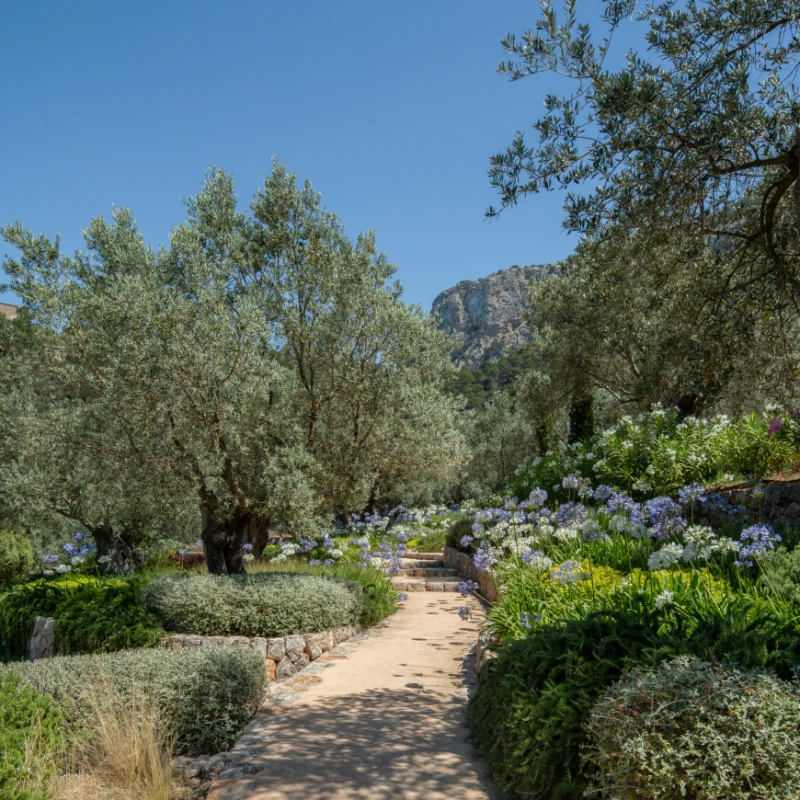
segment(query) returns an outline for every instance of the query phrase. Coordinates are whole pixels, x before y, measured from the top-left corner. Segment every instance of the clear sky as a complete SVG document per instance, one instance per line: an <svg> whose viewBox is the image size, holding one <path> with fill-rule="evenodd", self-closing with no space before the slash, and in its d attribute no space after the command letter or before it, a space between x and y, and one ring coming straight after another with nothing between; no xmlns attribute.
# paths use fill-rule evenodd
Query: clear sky
<svg viewBox="0 0 800 800"><path fill-rule="evenodd" d="M546 263L567 256L576 242L561 229L562 197L552 194L535 197L488 223L483 211L497 199L487 179L488 159L540 114L548 82L534 78L511 85L495 71L505 56L499 42L507 32L521 33L536 22L539 7L536 1L412 0L397 2L354 0L293 2L139 0L135 3L30 1L4 4L0 61L0 223L18 219L37 233L60 234L67 250L82 246L80 232L92 216L108 213L114 205L131 207L148 242L164 243L171 227L183 219L181 199L197 191L206 168L214 163L233 172L240 201L246 205L268 171L273 154L322 192L324 205L341 215L349 235L375 228L380 248L398 265L407 300L429 306L441 289L517 264ZM582 17L597 20L599 0L584 0Z"/></svg>

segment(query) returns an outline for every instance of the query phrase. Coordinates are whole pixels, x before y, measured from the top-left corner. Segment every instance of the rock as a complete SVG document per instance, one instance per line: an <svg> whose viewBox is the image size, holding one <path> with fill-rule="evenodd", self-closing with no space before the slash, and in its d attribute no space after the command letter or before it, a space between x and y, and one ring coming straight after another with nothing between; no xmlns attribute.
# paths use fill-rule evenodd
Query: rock
<svg viewBox="0 0 800 800"><path fill-rule="evenodd" d="M268 658L265 660L267 672L267 677L270 682L276 680L276 661L272 659Z"/></svg>
<svg viewBox="0 0 800 800"><path fill-rule="evenodd" d="M205 764L203 769L204 777L209 778L214 778L222 772L228 762L228 756L225 754L218 754L211 757Z"/></svg>
<svg viewBox="0 0 800 800"><path fill-rule="evenodd" d="M335 645L334 635L332 631L327 631L319 635L321 638L321 646L323 653L328 651L332 649Z"/></svg>
<svg viewBox="0 0 800 800"><path fill-rule="evenodd" d="M305 652L309 655L310 660L314 660L322 655L323 651L322 642L322 634L309 634L304 637L306 645Z"/></svg>
<svg viewBox="0 0 800 800"><path fill-rule="evenodd" d="M305 639L301 635L286 636L284 640L285 642L286 654L293 662L297 660L304 651L306 644Z"/></svg>
<svg viewBox="0 0 800 800"><path fill-rule="evenodd" d="M295 673L294 664L288 656L284 656L277 664L276 669L276 679L278 680L291 677Z"/></svg>
<svg viewBox="0 0 800 800"><path fill-rule="evenodd" d="M240 636L229 636L224 638L224 642L223 642L226 646L230 646L242 648L246 648L250 647L250 640L248 637Z"/></svg>
<svg viewBox="0 0 800 800"><path fill-rule="evenodd" d="M488 358L497 358L519 348L531 340L532 334L524 319L527 303L529 281L533 278L542 278L558 272L558 264L540 266L512 267L474 281L463 281L439 294L433 302L432 314L437 315L439 328L448 331L455 339L457 344L451 359L460 366L476 366Z"/></svg>
<svg viewBox="0 0 800 800"><path fill-rule="evenodd" d="M793 502L785 509L784 514L785 516L791 519L797 519L800 515L800 504Z"/></svg>
<svg viewBox="0 0 800 800"><path fill-rule="evenodd" d="M35 620L33 632L28 647L28 656L29 660L36 660L44 658L51 658L54 654L53 650L54 644L54 632L55 618L37 616Z"/></svg>
<svg viewBox="0 0 800 800"><path fill-rule="evenodd" d="M285 640L281 637L279 638L271 638L267 640L267 658L273 659L278 661L286 655Z"/></svg>
<svg viewBox="0 0 800 800"><path fill-rule="evenodd" d="M218 646L222 646L227 644L227 637L219 636L208 635L202 637L202 646L205 647Z"/></svg>
<svg viewBox="0 0 800 800"><path fill-rule="evenodd" d="M249 641L249 646L265 658L267 657L267 639L263 637L256 637Z"/></svg>
<svg viewBox="0 0 800 800"><path fill-rule="evenodd" d="M183 637L183 647L193 647L198 648L203 646L203 639L204 637L196 635L187 635Z"/></svg>
<svg viewBox="0 0 800 800"><path fill-rule="evenodd" d="M160 640L159 645L164 648L171 649L183 648L183 636L179 634L165 637Z"/></svg>

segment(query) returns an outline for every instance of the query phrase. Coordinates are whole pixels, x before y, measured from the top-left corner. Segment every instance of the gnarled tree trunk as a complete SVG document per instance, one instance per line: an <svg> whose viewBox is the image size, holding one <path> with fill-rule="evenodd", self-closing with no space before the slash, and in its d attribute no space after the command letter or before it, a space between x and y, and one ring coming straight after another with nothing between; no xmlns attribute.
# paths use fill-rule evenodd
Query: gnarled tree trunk
<svg viewBox="0 0 800 800"><path fill-rule="evenodd" d="M203 526L202 539L208 572L214 574L242 574L246 573L243 546L244 536L251 519L250 514L238 513L226 519L219 519L216 513L203 507Z"/></svg>
<svg viewBox="0 0 800 800"><path fill-rule="evenodd" d="M114 529L111 525L106 524L102 526L89 528L97 547L97 554L98 560L109 558L106 562L100 561L103 571L110 574L131 575L144 566L144 554L141 546L144 536L140 529L130 528L119 530Z"/></svg>

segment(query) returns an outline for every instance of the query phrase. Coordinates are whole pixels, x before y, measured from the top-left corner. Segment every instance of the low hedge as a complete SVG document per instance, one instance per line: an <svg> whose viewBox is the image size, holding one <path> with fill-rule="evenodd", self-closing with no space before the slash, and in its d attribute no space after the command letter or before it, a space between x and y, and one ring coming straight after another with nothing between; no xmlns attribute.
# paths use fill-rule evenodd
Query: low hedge
<svg viewBox="0 0 800 800"><path fill-rule="evenodd" d="M282 636L303 632L315 632L357 623L362 615L364 593L360 584L317 575L264 572L251 575L200 575L167 577L154 580L142 590L142 599L159 617L167 629L180 632L205 635Z"/></svg>
<svg viewBox="0 0 800 800"><path fill-rule="evenodd" d="M96 655L66 656L32 662L23 662L3 667L4 671L18 677L23 684L44 695L50 696L78 735L94 708L93 698L99 685L104 681L127 703L141 702L142 697L155 697L159 711L159 720L168 739L174 739L176 752L186 754L215 753L229 748L237 739L264 699L267 683L266 666L263 656L253 650L228 647L206 647L198 649L143 649Z"/></svg>
<svg viewBox="0 0 800 800"><path fill-rule="evenodd" d="M587 724L590 740L585 754L597 770L587 796L618 800L652 800L687 797L697 800L790 800L797 797L800 777L800 687L763 672L747 672L682 657L661 664L657 669L632 669L597 702Z"/></svg>
<svg viewBox="0 0 800 800"><path fill-rule="evenodd" d="M60 752L65 746L62 715L55 706L52 699L20 684L19 678L12 674L0 674L0 796L5 800L50 800L49 779L52 775L54 761L52 756Z"/></svg>

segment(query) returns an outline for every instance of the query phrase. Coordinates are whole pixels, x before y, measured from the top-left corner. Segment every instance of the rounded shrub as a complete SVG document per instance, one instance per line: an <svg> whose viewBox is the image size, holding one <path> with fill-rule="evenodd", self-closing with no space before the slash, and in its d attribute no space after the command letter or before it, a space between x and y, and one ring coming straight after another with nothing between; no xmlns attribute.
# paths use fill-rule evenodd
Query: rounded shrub
<svg viewBox="0 0 800 800"><path fill-rule="evenodd" d="M174 740L176 752L190 754L220 752L233 744L264 699L267 683L266 666L263 656L251 649L228 647L205 647L197 649L141 649L94 655L66 656L33 662L16 663L6 668L25 685L42 694L50 696L77 733L97 710L95 699L99 686L105 684L125 702L133 706L149 696L155 700L165 740Z"/></svg>
<svg viewBox="0 0 800 800"><path fill-rule="evenodd" d="M19 678L12 674L0 674L0 796L6 800L49 800L48 780L51 776L54 762L53 757L65 746L62 716L50 698L42 695L30 688L21 686Z"/></svg>
<svg viewBox="0 0 800 800"><path fill-rule="evenodd" d="M208 635L283 636L298 633L310 633L358 623L363 609L363 588L357 583L317 575L266 572L252 575L204 575L169 577L154 580L142 592L143 601L159 616L165 628L176 632Z"/></svg>
<svg viewBox="0 0 800 800"><path fill-rule="evenodd" d="M31 542L25 535L17 532L7 525L0 524L0 583L9 582L26 576L34 566L34 557Z"/></svg>
<svg viewBox="0 0 800 800"><path fill-rule="evenodd" d="M616 800L650 800L687 797L697 800L789 800L796 797L800 781L800 687L763 672L750 672L718 666L681 656L652 669L634 668L599 699L588 721L589 743L585 754L596 770L588 795Z"/></svg>

